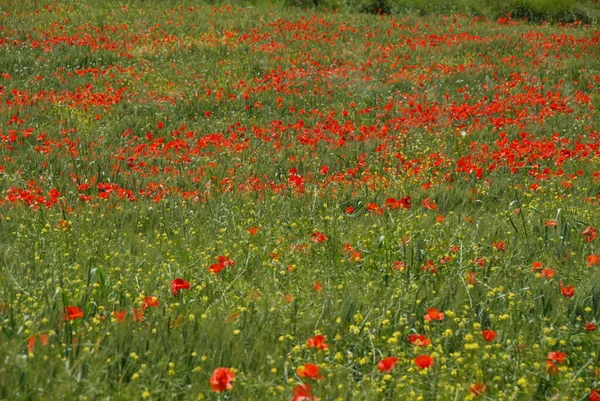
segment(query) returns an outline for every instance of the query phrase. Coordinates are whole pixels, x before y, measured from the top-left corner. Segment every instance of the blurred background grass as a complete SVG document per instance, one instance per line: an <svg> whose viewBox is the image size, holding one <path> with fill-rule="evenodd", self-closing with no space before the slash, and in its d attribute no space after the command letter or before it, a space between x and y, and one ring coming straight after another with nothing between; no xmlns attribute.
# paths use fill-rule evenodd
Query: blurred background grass
<svg viewBox="0 0 600 401"><path fill-rule="evenodd" d="M262 3L277 4L294 7L338 10L344 12L362 12L380 14L416 14L420 15L435 14L463 14L494 19L510 16L515 19L526 19L532 22L570 22L580 21L584 23L597 23L600 19L600 3L596 0L280 0L274 1L254 0L233 0L225 3L249 3L257 5ZM222 3L222 0L207 1L211 3Z"/></svg>

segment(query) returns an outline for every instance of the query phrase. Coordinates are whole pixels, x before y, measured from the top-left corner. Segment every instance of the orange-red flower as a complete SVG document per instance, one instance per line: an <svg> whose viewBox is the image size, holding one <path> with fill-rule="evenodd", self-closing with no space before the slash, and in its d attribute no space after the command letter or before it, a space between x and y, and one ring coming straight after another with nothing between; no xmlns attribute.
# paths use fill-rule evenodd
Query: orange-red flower
<svg viewBox="0 0 600 401"><path fill-rule="evenodd" d="M290 401L312 401L317 399L312 394L311 386L308 384L300 383L294 388L293 392L293 396Z"/></svg>
<svg viewBox="0 0 600 401"><path fill-rule="evenodd" d="M379 215L382 215L384 211L377 203L370 202L366 204L366 208L368 212L369 211Z"/></svg>
<svg viewBox="0 0 600 401"><path fill-rule="evenodd" d="M318 379L319 378L324 378L321 376L319 376L319 372L320 368L319 366L311 363L306 363L308 364L303 365L298 368L296 372L299 377L308 378Z"/></svg>
<svg viewBox="0 0 600 401"><path fill-rule="evenodd" d="M428 321L437 320L443 320L445 315L436 308L429 308L427 314L424 315L424 319Z"/></svg>
<svg viewBox="0 0 600 401"><path fill-rule="evenodd" d="M499 251L505 251L505 246L506 246L505 242L499 241L498 242L494 242L492 246L494 250Z"/></svg>
<svg viewBox="0 0 600 401"><path fill-rule="evenodd" d="M431 356L427 355L422 355L413 359L414 363L421 369L431 368L430 367L434 365L434 360Z"/></svg>
<svg viewBox="0 0 600 401"><path fill-rule="evenodd" d="M115 322L117 322L121 323L125 321L126 314L126 310L121 310L123 311L113 311L113 316L115 320Z"/></svg>
<svg viewBox="0 0 600 401"><path fill-rule="evenodd" d="M585 238L586 242L591 242L596 238L597 234L597 230L593 227L592 226L588 226L582 233L582 234Z"/></svg>
<svg viewBox="0 0 600 401"><path fill-rule="evenodd" d="M27 352L30 353L32 352L35 346L36 342L36 335L29 337L27 341ZM40 344L44 346L48 344L49 340L49 338L47 334L42 333L37 336L38 341L39 340Z"/></svg>
<svg viewBox="0 0 600 401"><path fill-rule="evenodd" d="M471 385L469 389L471 393L472 394L476 396L482 395L482 394L486 392L487 386L483 383L478 382Z"/></svg>
<svg viewBox="0 0 600 401"><path fill-rule="evenodd" d="M438 207L436 203L432 200L428 198L426 198L422 200L422 206L430 210L438 210Z"/></svg>
<svg viewBox="0 0 600 401"><path fill-rule="evenodd" d="M190 286L189 282L186 281L181 278L177 278L177 279L172 280L170 284L171 291L174 296L177 296L180 290L184 289L189 290Z"/></svg>
<svg viewBox="0 0 600 401"><path fill-rule="evenodd" d="M402 261L394 261L392 264L392 270L398 271L402 271L405 270L406 266L404 262Z"/></svg>
<svg viewBox="0 0 600 401"><path fill-rule="evenodd" d="M316 348L320 350L324 350L328 348L328 344L325 343L326 337L322 335L317 335L313 337L308 339L307 342L308 348Z"/></svg>
<svg viewBox="0 0 600 401"><path fill-rule="evenodd" d="M549 360L547 360L546 363L546 372L550 375L554 375L558 374L558 368L555 363Z"/></svg>
<svg viewBox="0 0 600 401"><path fill-rule="evenodd" d="M566 353L558 351L554 351L549 353L548 353L547 357L546 366L547 373L551 375L558 373L558 367L555 365L564 363L564 361L567 355Z"/></svg>
<svg viewBox="0 0 600 401"><path fill-rule="evenodd" d="M425 272L429 271L434 275L438 274L437 273L437 268L433 260L427 260L424 265L423 265L420 267L423 272Z"/></svg>
<svg viewBox="0 0 600 401"><path fill-rule="evenodd" d="M137 322L141 322L143 320L144 316L144 308L133 308L133 318L132 316L133 321Z"/></svg>
<svg viewBox="0 0 600 401"><path fill-rule="evenodd" d="M596 254L592 254L586 257L587 264L587 267L591 267L596 265L600 263L600 255Z"/></svg>
<svg viewBox="0 0 600 401"><path fill-rule="evenodd" d="M567 355L566 353L558 351L553 351L547 354L547 360L552 362L563 363Z"/></svg>
<svg viewBox="0 0 600 401"><path fill-rule="evenodd" d="M592 389L588 398L588 401L600 401L600 389Z"/></svg>
<svg viewBox="0 0 600 401"><path fill-rule="evenodd" d="M235 373L229 368L223 367L219 367L214 370L209 380L212 391L217 392L221 392L230 390L234 387L232 383L235 379Z"/></svg>
<svg viewBox="0 0 600 401"><path fill-rule="evenodd" d="M387 198L385 202L386 207L393 210L398 209L409 209L411 206L411 200L410 196L406 196L408 197L401 198L401 199Z"/></svg>
<svg viewBox="0 0 600 401"><path fill-rule="evenodd" d="M485 268L486 258L484 257L480 258L475 258L473 261L474 263L478 265L482 268Z"/></svg>
<svg viewBox="0 0 600 401"><path fill-rule="evenodd" d="M226 266L227 267L236 265L236 262L233 260L228 256L218 256L217 259L218 263L220 263Z"/></svg>
<svg viewBox="0 0 600 401"><path fill-rule="evenodd" d="M225 265L220 263L215 263L211 265L210 265L208 269L211 273L216 274L225 269Z"/></svg>
<svg viewBox="0 0 600 401"><path fill-rule="evenodd" d="M543 267L543 263L538 261L534 261L531 266L531 271L537 271L542 269Z"/></svg>
<svg viewBox="0 0 600 401"><path fill-rule="evenodd" d="M416 334L411 334L408 336L408 340L411 344L423 347L424 346L431 344L431 340L424 335Z"/></svg>
<svg viewBox="0 0 600 401"><path fill-rule="evenodd" d="M556 272L552 269L548 268L544 268L541 272L540 274L541 276L542 277L550 279L554 277L555 273Z"/></svg>
<svg viewBox="0 0 600 401"><path fill-rule="evenodd" d="M484 330L483 329L482 334L483 337L486 342L490 342L494 340L497 336L497 333L493 330Z"/></svg>
<svg viewBox="0 0 600 401"><path fill-rule="evenodd" d="M229 256L218 256L217 259L217 263L210 265L208 269L211 273L216 274L223 270L224 269L229 266L233 266L237 263L236 262L230 259Z"/></svg>
<svg viewBox="0 0 600 401"><path fill-rule="evenodd" d="M158 301L158 297L154 296L145 296L143 300L143 309L146 309L150 307L156 307L160 306L160 302Z"/></svg>
<svg viewBox="0 0 600 401"><path fill-rule="evenodd" d="M79 319L84 317L84 313L83 312L79 307L75 306L69 306L64 309L64 320L66 321Z"/></svg>
<svg viewBox="0 0 600 401"><path fill-rule="evenodd" d="M315 243L321 243L327 240L328 239L326 235L323 233L318 231L314 231L311 238L311 241Z"/></svg>
<svg viewBox="0 0 600 401"><path fill-rule="evenodd" d="M574 286L567 286L565 287L561 281L560 284L561 294L566 297L569 298L573 297L575 294Z"/></svg>
<svg viewBox="0 0 600 401"><path fill-rule="evenodd" d="M388 357L383 359L378 363L377 367L380 372L390 372L394 367L398 360L398 358L396 357Z"/></svg>
<svg viewBox="0 0 600 401"><path fill-rule="evenodd" d="M247 230L247 232L251 235L255 235L259 232L259 228L257 227L249 227Z"/></svg>
<svg viewBox="0 0 600 401"><path fill-rule="evenodd" d="M596 324L593 322L589 322L584 324L584 329L589 332L597 330L596 329Z"/></svg>

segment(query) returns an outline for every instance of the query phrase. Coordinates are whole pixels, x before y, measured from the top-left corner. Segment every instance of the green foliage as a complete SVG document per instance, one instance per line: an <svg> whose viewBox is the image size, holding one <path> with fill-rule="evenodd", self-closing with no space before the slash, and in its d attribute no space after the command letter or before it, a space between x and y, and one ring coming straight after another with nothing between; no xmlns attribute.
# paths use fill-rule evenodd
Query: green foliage
<svg viewBox="0 0 600 401"><path fill-rule="evenodd" d="M488 386L483 400L587 399L600 384L597 372L600 334L583 326L600 321L600 261L600 237L586 241L585 227L600 227L600 178L597 33L595 27L493 20L515 9L517 2L326 0L288 3L256 0L200 3L196 0L8 1L0 6L0 210L0 401L140 400L155 401L291 400L297 383L310 383L320 401L358 401L477 399L468 388L476 382ZM215 367L237 368L233 389L213 394L208 381ZM548 2L520 2L532 20L555 12ZM557 350L568 354L555 373L547 371L548 354ZM299 366L318 363L324 379L300 377ZM436 361L430 370L418 370L413 358L430 354ZM326 335L327 349L309 348L307 340L318 334ZM398 357L397 366L384 374L377 362L388 356ZM236 261L214 274L210 269L221 255ZM432 344L410 344L409 334L425 334ZM174 295L171 282L178 277L190 285ZM429 322L429 308L438 308L446 317ZM82 308L77 318L64 319L68 306ZM498 337L489 343L481 336L484 329L496 330ZM570 5L562 4L560 13L572 13Z"/></svg>
<svg viewBox="0 0 600 401"><path fill-rule="evenodd" d="M579 21L590 23L597 21L600 16L600 6L591 0L437 0L284 0L285 5L304 8L316 7L341 10L345 12L388 13L398 14L415 13L422 15L431 14L462 14L482 16L488 18L495 19L509 15L516 19L526 19L533 22L549 21L556 22L570 22Z"/></svg>

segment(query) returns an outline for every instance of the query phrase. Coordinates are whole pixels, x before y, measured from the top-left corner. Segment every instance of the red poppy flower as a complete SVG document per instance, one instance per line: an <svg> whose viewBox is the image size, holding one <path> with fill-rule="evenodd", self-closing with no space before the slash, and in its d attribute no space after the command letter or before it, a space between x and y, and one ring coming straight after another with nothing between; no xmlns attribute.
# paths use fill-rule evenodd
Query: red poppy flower
<svg viewBox="0 0 600 401"><path fill-rule="evenodd" d="M400 209L409 209L411 206L411 200L410 195L406 197L400 199L388 198L385 200L385 204L388 208L393 210Z"/></svg>
<svg viewBox="0 0 600 401"><path fill-rule="evenodd" d="M366 207L367 211L373 212L376 214L382 215L384 211L378 204L371 202L370 202L366 204Z"/></svg>
<svg viewBox="0 0 600 401"><path fill-rule="evenodd" d="M383 359L378 363L377 367L380 372L390 372L394 367L398 360L398 358L396 357L388 357Z"/></svg>
<svg viewBox="0 0 600 401"><path fill-rule="evenodd" d="M429 368L434 365L434 361L432 357L428 355L422 355L417 357L413 360L416 365L421 369L424 369Z"/></svg>
<svg viewBox="0 0 600 401"><path fill-rule="evenodd" d="M350 214L354 213L355 209L353 206L348 206L347 208L346 206L345 212L346 214Z"/></svg>
<svg viewBox="0 0 600 401"><path fill-rule="evenodd" d="M547 360L552 362L563 363L567 355L566 353L558 351L554 351L547 354Z"/></svg>
<svg viewBox="0 0 600 401"><path fill-rule="evenodd" d="M469 389L471 393L472 394L476 396L482 395L486 391L487 387L484 383L473 383L475 384L471 385Z"/></svg>
<svg viewBox="0 0 600 401"><path fill-rule="evenodd" d="M553 219L552 220L546 221L545 224L546 227L554 227L558 225L557 220Z"/></svg>
<svg viewBox="0 0 600 401"><path fill-rule="evenodd" d="M315 399L317 398L312 395L311 386L308 384L300 383L294 388L293 392L293 396L290 401L310 401L317 400Z"/></svg>
<svg viewBox="0 0 600 401"><path fill-rule="evenodd" d="M210 265L208 269L211 273L216 274L225 269L225 265L220 263L217 263Z"/></svg>
<svg viewBox="0 0 600 401"><path fill-rule="evenodd" d="M394 261L392 264L392 270L398 271L402 271L405 270L406 267L404 262L402 261Z"/></svg>
<svg viewBox="0 0 600 401"><path fill-rule="evenodd" d="M437 273L437 268L433 260L427 260L424 265L423 265L420 267L423 272L431 271L433 275L436 275Z"/></svg>
<svg viewBox="0 0 600 401"><path fill-rule="evenodd" d="M476 284L477 282L476 278L477 274L476 272L467 272L466 277L466 281L470 284Z"/></svg>
<svg viewBox="0 0 600 401"><path fill-rule="evenodd" d="M313 337L308 339L307 342L308 348L316 348L320 350L324 350L328 348L328 344L325 343L326 337L322 335L317 335Z"/></svg>
<svg viewBox="0 0 600 401"><path fill-rule="evenodd" d="M48 345L48 342L49 338L47 334L42 334L44 333L40 334L39 333L38 337L40 341L41 344L45 346L46 345Z"/></svg>
<svg viewBox="0 0 600 401"><path fill-rule="evenodd" d="M424 319L428 321L437 320L443 320L445 315L436 308L428 308L428 313L424 315Z"/></svg>
<svg viewBox="0 0 600 401"><path fill-rule="evenodd" d="M158 301L158 297L154 296L145 296L143 300L143 309L146 309L150 307L156 307L160 306L160 302Z"/></svg>
<svg viewBox="0 0 600 401"><path fill-rule="evenodd" d="M29 337L27 341L28 345L27 348L27 352L30 353L32 352L35 346L36 343L36 335ZM38 341L39 340L40 344L44 346L48 345L49 339L48 335L42 333L37 336Z"/></svg>
<svg viewBox="0 0 600 401"><path fill-rule="evenodd" d="M478 265L482 268L486 268L485 267L486 258L484 257L482 258L475 258L473 261L474 263Z"/></svg>
<svg viewBox="0 0 600 401"><path fill-rule="evenodd" d="M187 282L181 278L178 278L171 281L170 286L173 296L177 296L180 290L184 289L189 290L190 286L189 282Z"/></svg>
<svg viewBox="0 0 600 401"><path fill-rule="evenodd" d="M421 347L431 344L431 340L424 335L416 334L411 334L408 336L408 340L411 344L420 346Z"/></svg>
<svg viewBox="0 0 600 401"><path fill-rule="evenodd" d="M587 256L586 260L587 262L587 267L591 267L596 265L600 263L600 255L596 254L592 254L592 255Z"/></svg>
<svg viewBox="0 0 600 401"><path fill-rule="evenodd" d="M233 260L228 256L218 256L217 259L218 263L220 263L227 267L236 265L236 262Z"/></svg>
<svg viewBox="0 0 600 401"><path fill-rule="evenodd" d="M573 297L575 295L574 286L569 286L565 287L561 281L560 284L561 294L566 297L569 298Z"/></svg>
<svg viewBox="0 0 600 401"><path fill-rule="evenodd" d="M438 210L438 207L436 203L432 200L428 198L426 198L422 200L422 206L430 210Z"/></svg>
<svg viewBox="0 0 600 401"><path fill-rule="evenodd" d="M113 316L116 322L117 322L121 323L125 321L126 314L126 310L121 310L123 311L113 311Z"/></svg>
<svg viewBox="0 0 600 401"><path fill-rule="evenodd" d="M27 351L28 353L32 352L33 348L34 348L36 339L36 337L35 335L30 337L27 340Z"/></svg>
<svg viewBox="0 0 600 401"><path fill-rule="evenodd" d="M590 394L588 398L588 401L600 401L600 389L592 389Z"/></svg>
<svg viewBox="0 0 600 401"><path fill-rule="evenodd" d="M143 308L133 308L133 318L132 316L133 321L137 322L141 322L143 320L144 316Z"/></svg>
<svg viewBox="0 0 600 401"><path fill-rule="evenodd" d="M247 232L251 235L255 235L259 232L259 228L257 227L251 227L247 229Z"/></svg>
<svg viewBox="0 0 600 401"><path fill-rule="evenodd" d="M218 256L217 259L217 263L210 265L208 269L211 273L216 274L223 270L224 269L229 266L233 266L237 263L236 262L230 259L229 256Z"/></svg>
<svg viewBox="0 0 600 401"><path fill-rule="evenodd" d="M596 330L596 326L594 322L588 322L590 323L585 323L584 326L585 330L591 332Z"/></svg>
<svg viewBox="0 0 600 401"><path fill-rule="evenodd" d="M322 378L322 376L319 376L319 372L320 368L319 366L311 363L306 363L308 364L303 365L298 368L296 372L299 377L308 378L314 378L312 379Z"/></svg>
<svg viewBox="0 0 600 401"><path fill-rule="evenodd" d="M497 333L493 330L484 330L483 329L482 334L483 337L486 342L490 342L494 340L497 336Z"/></svg>
<svg viewBox="0 0 600 401"><path fill-rule="evenodd" d="M313 284L314 291L315 290L317 292L321 292L323 287L322 288L322 283L319 281L318 281Z"/></svg>
<svg viewBox="0 0 600 401"><path fill-rule="evenodd" d="M233 389L233 385L232 383L235 379L235 373L229 368L223 367L219 367L214 370L211 376L209 381L212 391L217 392L221 392Z"/></svg>
<svg viewBox="0 0 600 401"><path fill-rule="evenodd" d="M550 375L554 375L558 374L558 368L555 363L549 360L547 361L546 362L546 372Z"/></svg>
<svg viewBox="0 0 600 401"><path fill-rule="evenodd" d="M361 262L362 260L362 254L360 251L354 250L351 253L350 258L349 256L350 261L355 262Z"/></svg>
<svg viewBox="0 0 600 401"><path fill-rule="evenodd" d="M585 238L586 242L591 242L595 239L597 235L597 231L594 227L590 226L588 226L583 232L582 234Z"/></svg>
<svg viewBox="0 0 600 401"><path fill-rule="evenodd" d="M69 306L64 309L64 320L66 321L78 319L84 317L84 313L83 312L79 307L75 306Z"/></svg>
<svg viewBox="0 0 600 401"><path fill-rule="evenodd" d="M505 251L505 246L506 246L505 242L499 241L498 242L494 242L492 246L494 250L499 251Z"/></svg>
<svg viewBox="0 0 600 401"><path fill-rule="evenodd" d="M544 268L541 272L540 274L541 276L542 277L550 279L554 277L555 273L556 272L552 269L548 268Z"/></svg>
<svg viewBox="0 0 600 401"><path fill-rule="evenodd" d="M327 236L323 233L318 231L314 231L316 232L313 232L311 239L312 242L317 243L321 243L327 240Z"/></svg>
<svg viewBox="0 0 600 401"><path fill-rule="evenodd" d="M543 267L543 263L538 261L536 261L532 263L531 271L537 271L542 269Z"/></svg>

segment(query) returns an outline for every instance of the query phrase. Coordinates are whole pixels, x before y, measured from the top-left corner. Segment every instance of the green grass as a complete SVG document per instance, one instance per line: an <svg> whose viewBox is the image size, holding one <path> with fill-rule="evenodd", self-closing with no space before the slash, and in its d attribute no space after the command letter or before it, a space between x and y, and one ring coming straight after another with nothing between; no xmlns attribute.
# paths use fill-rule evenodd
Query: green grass
<svg viewBox="0 0 600 401"><path fill-rule="evenodd" d="M437 14L463 14L475 16L481 16L492 19L502 18L509 15L516 19L523 19L533 22L549 21L558 22L567 22L582 21L588 23L597 23L600 12L600 5L592 0L509 0L505 1L495 0L283 0L283 5L304 8L319 8L339 10L347 12L362 12L378 14L416 14L420 15Z"/></svg>
<svg viewBox="0 0 600 401"><path fill-rule="evenodd" d="M174 1L158 2L13 2L0 5L0 386L0 400L290 400L298 383L308 383L318 400L590 399L598 384L599 331L588 329L600 319L599 241L585 235L587 227L600 228L599 59L597 28L583 24L531 24L518 19L567 21L597 9L593 2L381 2L392 15L372 15L374 2L324 3L286 7L259 2L229 5ZM208 379L219 366L235 369L236 379L229 392L213 393ZM301 377L297 368L309 363L318 364L323 380ZM390 373L377 370L378 362L391 355L399 359ZM236 262L214 275L209 268L225 255ZM432 356L435 365L421 371L413 360L420 355ZM409 334L424 334L432 343L423 347L409 343ZM309 348L307 340L324 334L328 349ZM174 296L169 284L180 277L191 285ZM65 321L65 307L80 307L84 317ZM423 319L431 307L446 314L440 322ZM392 200L410 196L411 208L395 207ZM493 342L483 340L482 329L498 333ZM486 385L482 397L469 390L477 383ZM555 350L566 353L564 361L553 357ZM123 323L112 313L126 311ZM161 305L146 306L152 295Z"/></svg>

